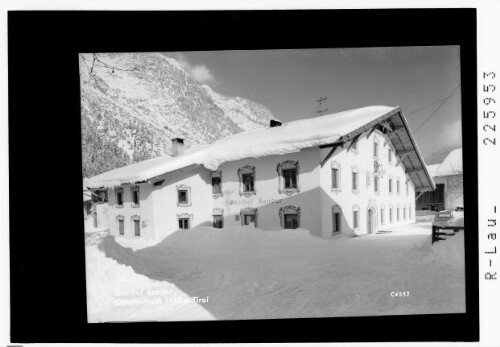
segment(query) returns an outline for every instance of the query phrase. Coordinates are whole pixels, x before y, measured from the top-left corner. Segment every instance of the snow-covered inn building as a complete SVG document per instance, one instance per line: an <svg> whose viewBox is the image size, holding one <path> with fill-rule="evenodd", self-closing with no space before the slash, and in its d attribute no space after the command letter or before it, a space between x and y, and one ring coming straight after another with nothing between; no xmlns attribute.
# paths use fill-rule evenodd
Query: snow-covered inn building
<svg viewBox="0 0 500 347"><path fill-rule="evenodd" d="M400 107L373 106L282 124L274 120L269 127L232 135L202 148L184 150L183 139L173 139L174 156L159 157L113 170L85 180L85 186L93 190L95 196L107 196L107 202L102 203L94 209L99 227L108 227L112 234L153 239L183 229L204 226L227 228L249 224L265 230L280 230L300 227L308 229L313 235L327 238L341 234L366 234L415 221L415 192L433 190L435 186Z"/></svg>

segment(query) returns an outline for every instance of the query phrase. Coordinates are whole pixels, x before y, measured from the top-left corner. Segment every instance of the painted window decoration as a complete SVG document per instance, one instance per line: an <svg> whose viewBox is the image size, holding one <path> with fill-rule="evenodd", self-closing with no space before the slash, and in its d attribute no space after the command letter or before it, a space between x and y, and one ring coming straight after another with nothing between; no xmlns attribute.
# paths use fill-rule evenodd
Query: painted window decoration
<svg viewBox="0 0 500 347"><path fill-rule="evenodd" d="M389 223L393 223L393 209L394 209L392 205L390 205L389 208Z"/></svg>
<svg viewBox="0 0 500 347"><path fill-rule="evenodd" d="M407 209L405 205L403 208L403 220L406 220L406 209Z"/></svg>
<svg viewBox="0 0 500 347"><path fill-rule="evenodd" d="M94 189L96 190L92 190L92 202L97 203L104 203L108 202L108 196L107 189Z"/></svg>
<svg viewBox="0 0 500 347"><path fill-rule="evenodd" d="M406 195L409 195L409 182L410 178L407 178L405 182Z"/></svg>
<svg viewBox="0 0 500 347"><path fill-rule="evenodd" d="M398 176L396 184L397 189L397 193L399 196L400 192L400 180Z"/></svg>
<svg viewBox="0 0 500 347"><path fill-rule="evenodd" d="M178 219L178 225L179 229L190 229L191 227L192 220L193 216L192 214L184 213L177 215Z"/></svg>
<svg viewBox="0 0 500 347"><path fill-rule="evenodd" d="M390 176L388 182L388 188L389 194L392 194L393 192L393 180L392 176Z"/></svg>
<svg viewBox="0 0 500 347"><path fill-rule="evenodd" d="M140 205L140 190L139 186L136 185L131 187L132 206L133 207L139 207Z"/></svg>
<svg viewBox="0 0 500 347"><path fill-rule="evenodd" d="M381 225L385 224L385 206L383 205L381 205L380 210L380 223Z"/></svg>
<svg viewBox="0 0 500 347"><path fill-rule="evenodd" d="M376 160L378 157L378 152L379 154L378 148L379 144L378 146L378 142L374 141L374 156Z"/></svg>
<svg viewBox="0 0 500 347"><path fill-rule="evenodd" d="M342 216L342 212L340 206L336 205L335 204L332 208L332 233L334 234L343 232L342 231L342 219L341 221Z"/></svg>
<svg viewBox="0 0 500 347"><path fill-rule="evenodd" d="M178 204L176 204L180 207L192 206L191 205L191 187L184 184L180 184L182 185L177 186Z"/></svg>
<svg viewBox="0 0 500 347"><path fill-rule="evenodd" d="M298 161L287 160L277 165L277 169L279 180L279 188L278 190L280 194L283 193L289 196L300 191L299 186L299 165Z"/></svg>
<svg viewBox="0 0 500 347"><path fill-rule="evenodd" d="M224 227L223 224L223 218L224 210L220 208L214 208L213 211L212 216L213 214L213 228L216 228L221 229Z"/></svg>
<svg viewBox="0 0 500 347"><path fill-rule="evenodd" d="M331 163L332 173L332 188L331 186L332 191L336 192L340 192L341 190L341 167L340 163L336 161L332 161Z"/></svg>
<svg viewBox="0 0 500 347"><path fill-rule="evenodd" d="M393 160L393 152L392 148L389 148L388 151L388 163L391 164L392 164Z"/></svg>
<svg viewBox="0 0 500 347"><path fill-rule="evenodd" d="M281 228L284 229L295 229L300 227L300 217L301 211L300 207L293 206L291 205L279 208L279 213Z"/></svg>
<svg viewBox="0 0 500 347"><path fill-rule="evenodd" d="M141 235L141 229L140 220L140 216L136 215L135 215L131 217L131 218L134 234L134 236L140 237Z"/></svg>
<svg viewBox="0 0 500 347"><path fill-rule="evenodd" d="M123 207L123 189L122 187L118 187L116 188L115 189L116 203L116 207Z"/></svg>
<svg viewBox="0 0 500 347"><path fill-rule="evenodd" d="M242 226L246 225L250 225L253 223L254 226L257 227L257 208L253 208L247 207L248 208L241 209L240 212L240 217Z"/></svg>
<svg viewBox="0 0 500 347"><path fill-rule="evenodd" d="M240 184L240 188L239 192L240 196L244 196L248 198L249 197L256 194L255 183L255 166L251 166L247 165L238 169L238 173Z"/></svg>
<svg viewBox="0 0 500 347"><path fill-rule="evenodd" d="M211 173L212 193L213 198L217 199L218 198L223 196L222 189L222 172L218 170L219 171L212 171Z"/></svg>
<svg viewBox="0 0 500 347"><path fill-rule="evenodd" d="M354 192L358 192L359 190L359 170L357 166L353 166L352 169L352 191Z"/></svg>
<svg viewBox="0 0 500 347"><path fill-rule="evenodd" d="M124 216L120 215L119 215L116 217L118 230L119 235L124 235L125 233Z"/></svg>
<svg viewBox="0 0 500 347"><path fill-rule="evenodd" d="M378 175L374 175L374 191L375 193L379 193L379 179Z"/></svg>
<svg viewBox="0 0 500 347"><path fill-rule="evenodd" d="M400 208L398 205L396 208L396 220L399 221L400 221Z"/></svg>
<svg viewBox="0 0 500 347"><path fill-rule="evenodd" d="M359 219L360 209L358 205L354 205L353 208L353 229L359 229Z"/></svg>

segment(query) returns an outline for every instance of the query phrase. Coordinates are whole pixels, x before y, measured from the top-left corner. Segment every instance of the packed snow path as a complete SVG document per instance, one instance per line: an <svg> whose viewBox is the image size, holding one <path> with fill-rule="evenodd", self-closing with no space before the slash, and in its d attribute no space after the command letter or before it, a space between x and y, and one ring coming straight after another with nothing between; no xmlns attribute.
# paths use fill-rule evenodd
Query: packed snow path
<svg viewBox="0 0 500 347"><path fill-rule="evenodd" d="M390 233L332 240L326 240L313 237L305 230L262 231L257 229L223 230L204 228L178 231L154 246L136 250L122 247L111 235L100 240L99 249L120 264L130 266L135 273L146 276L151 280L171 284L192 298L208 298L208 302L197 302L203 309L198 316L192 307L184 313L179 307L174 314L166 309L163 319L255 319L348 316L450 313L465 312L465 283L463 262L440 261L430 246L430 222L396 228ZM393 296L398 292L408 292L410 296ZM158 311L151 319L162 319ZM131 241L117 240L123 244ZM446 249L444 242L439 248ZM136 288L141 288L141 283L137 283ZM117 285L109 283L110 288Z"/></svg>

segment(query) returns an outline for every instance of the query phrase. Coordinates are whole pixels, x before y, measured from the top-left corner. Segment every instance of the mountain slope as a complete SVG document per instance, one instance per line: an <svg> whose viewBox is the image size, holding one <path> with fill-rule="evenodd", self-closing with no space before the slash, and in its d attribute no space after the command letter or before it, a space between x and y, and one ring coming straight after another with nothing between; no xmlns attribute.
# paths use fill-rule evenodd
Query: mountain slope
<svg viewBox="0 0 500 347"><path fill-rule="evenodd" d="M90 177L108 170L153 157L169 154L171 150L170 140L175 137L185 138L186 147L211 143L221 138L237 133L265 126L273 116L266 107L246 99L229 97L218 94L209 87L198 83L176 60L157 53L134 53L130 54L81 54L80 59L82 125L83 177Z"/></svg>

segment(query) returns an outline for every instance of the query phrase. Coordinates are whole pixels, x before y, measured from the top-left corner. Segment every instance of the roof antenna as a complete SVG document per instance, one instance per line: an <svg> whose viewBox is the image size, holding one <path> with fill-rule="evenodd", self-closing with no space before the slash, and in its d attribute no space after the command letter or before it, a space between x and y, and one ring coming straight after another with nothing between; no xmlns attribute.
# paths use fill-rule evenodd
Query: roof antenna
<svg viewBox="0 0 500 347"><path fill-rule="evenodd" d="M328 111L328 108L322 109L323 103L323 102L327 100L327 97L320 97L316 102L318 103L317 108L316 114L317 113L319 113L321 117L322 116L324 112Z"/></svg>

